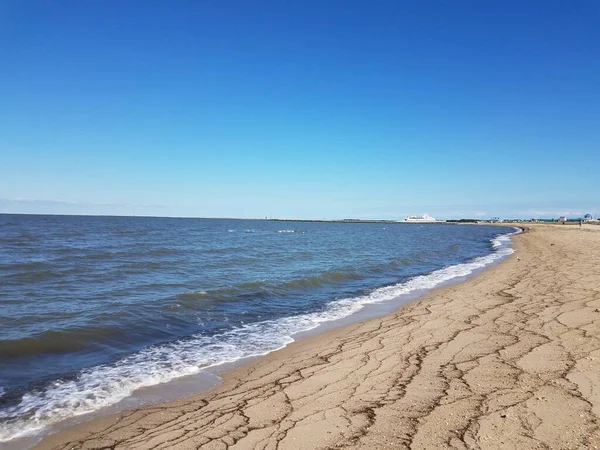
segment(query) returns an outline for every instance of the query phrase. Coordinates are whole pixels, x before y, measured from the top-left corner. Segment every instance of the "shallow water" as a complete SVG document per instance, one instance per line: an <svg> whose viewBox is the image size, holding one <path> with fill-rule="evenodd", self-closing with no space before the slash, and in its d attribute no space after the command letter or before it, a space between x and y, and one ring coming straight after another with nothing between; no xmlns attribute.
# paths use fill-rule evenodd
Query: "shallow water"
<svg viewBox="0 0 600 450"><path fill-rule="evenodd" d="M292 342L294 335L359 312L365 305L382 302L467 275L507 254L506 238L498 236L513 231L507 228L434 224L331 223L193 219L0 215L0 442L115 403L139 389L198 372L201 368L271 351Z"/></svg>

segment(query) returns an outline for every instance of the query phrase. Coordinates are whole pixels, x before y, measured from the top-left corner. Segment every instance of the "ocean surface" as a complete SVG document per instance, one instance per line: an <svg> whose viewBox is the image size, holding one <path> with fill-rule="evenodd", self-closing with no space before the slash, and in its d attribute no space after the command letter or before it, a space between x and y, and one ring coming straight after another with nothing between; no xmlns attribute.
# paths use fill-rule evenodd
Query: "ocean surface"
<svg viewBox="0 0 600 450"><path fill-rule="evenodd" d="M41 430L58 422L117 403L141 387L150 386L199 372L203 368L274 350L291 343L295 334L353 315L367 305L384 302L467 275L510 253L508 233L515 232L512 228L466 225L297 222L195 219L0 215L0 443Z"/></svg>

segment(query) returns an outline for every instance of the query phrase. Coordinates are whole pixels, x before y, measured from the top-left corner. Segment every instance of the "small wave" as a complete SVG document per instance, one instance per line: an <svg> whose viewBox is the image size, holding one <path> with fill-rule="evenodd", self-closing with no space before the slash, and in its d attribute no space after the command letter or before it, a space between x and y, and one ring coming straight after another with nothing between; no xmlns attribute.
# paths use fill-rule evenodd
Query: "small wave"
<svg viewBox="0 0 600 450"><path fill-rule="evenodd" d="M102 251L104 252L93 253L89 253L83 256L84 259L89 260L106 260L115 258L119 256L126 256L125 254L121 254L117 251Z"/></svg>
<svg viewBox="0 0 600 450"><path fill-rule="evenodd" d="M5 281L17 282L22 282L35 283L49 280L53 280L64 277L67 273L53 270L52 268L47 270L31 271L14 273L2 276Z"/></svg>
<svg viewBox="0 0 600 450"><path fill-rule="evenodd" d="M495 238L491 241L492 247L497 248L498 248L509 243L510 239L509 235L500 235Z"/></svg>
<svg viewBox="0 0 600 450"><path fill-rule="evenodd" d="M405 258L360 268L361 269L350 267L334 271L323 272L317 275L296 278L281 282L271 282L266 279L261 279L242 283L237 285L218 288L180 293L170 299L177 303L184 308L194 309L205 306L207 302L233 301L240 296L251 296L260 297L264 295L286 296L307 290L340 285L349 280L359 280L373 274L390 273L401 267L410 266L411 259ZM167 307L172 309L172 304Z"/></svg>
<svg viewBox="0 0 600 450"><path fill-rule="evenodd" d="M145 252L143 256L162 256L177 255L181 254L182 250L174 248L157 248L150 251Z"/></svg>
<svg viewBox="0 0 600 450"><path fill-rule="evenodd" d="M255 289L259 289L264 287L268 284L266 279L261 279L259 280L252 281L250 282L246 282L239 285L238 289L244 290L246 289L250 290Z"/></svg>
<svg viewBox="0 0 600 450"><path fill-rule="evenodd" d="M296 279L274 286L275 289L304 289L318 287L328 284L335 283L340 283L347 280L363 278L359 273L352 271L332 271L330 272L325 272L317 276Z"/></svg>
<svg viewBox="0 0 600 450"><path fill-rule="evenodd" d="M178 297L184 299L196 299L205 297L208 293L205 291L202 290L193 292L179 294Z"/></svg>
<svg viewBox="0 0 600 450"><path fill-rule="evenodd" d="M42 271L47 268L52 266L45 261L26 261L28 262L13 263L4 265L4 269L15 271L29 272L34 271Z"/></svg>
<svg viewBox="0 0 600 450"><path fill-rule="evenodd" d="M35 336L14 340L6 340L0 341L0 359L7 358L14 358L57 353L67 353L87 349L89 345L102 339L117 339L123 335L123 331L112 327L78 327L55 331L45 331Z"/></svg>
<svg viewBox="0 0 600 450"><path fill-rule="evenodd" d="M24 395L19 404L0 410L0 442L5 442L44 428L59 421L91 412L116 403L129 396L137 389L162 383L184 376L197 373L204 368L238 360L242 358L262 355L283 347L294 341L293 335L316 328L323 323L341 319L356 313L368 305L394 300L416 291L425 291L457 278L464 277L491 264L512 253L512 249L504 244L511 241L498 237L494 239L501 243L493 253L464 263L446 267L427 274L414 277L405 282L377 289L363 296L347 298L331 302L321 311L243 325L222 333L210 336L198 334L190 338L150 347L127 357L114 364L94 367L83 371L74 379L54 382L43 390Z"/></svg>
<svg viewBox="0 0 600 450"><path fill-rule="evenodd" d="M4 359L11 358L24 357L49 354L54 353L67 353L75 351L84 350L86 346L82 343L77 341L65 340L49 341L41 337L39 338L29 338L18 340L5 340L0 342L0 357Z"/></svg>
<svg viewBox="0 0 600 450"><path fill-rule="evenodd" d="M237 285L214 289L196 291L183 293L176 295L173 299L176 301L183 301L183 306L193 308L195 304L187 301L201 300L211 301L232 300L239 295L254 295L258 296L265 292L277 295L284 295L290 291L322 287L328 284L338 284L344 281L363 278L361 274L352 270L347 270L343 271L338 271L324 272L318 275L302 278L293 279L289 281L278 283L269 282L266 278L242 283Z"/></svg>

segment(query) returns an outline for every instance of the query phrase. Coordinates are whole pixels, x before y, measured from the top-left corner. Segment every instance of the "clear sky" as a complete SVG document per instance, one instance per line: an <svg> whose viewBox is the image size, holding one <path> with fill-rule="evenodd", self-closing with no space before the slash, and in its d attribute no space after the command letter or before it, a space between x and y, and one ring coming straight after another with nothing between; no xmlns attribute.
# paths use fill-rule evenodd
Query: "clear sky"
<svg viewBox="0 0 600 450"><path fill-rule="evenodd" d="M438 217L540 216L600 214L600 3L596 1L522 1L490 0L426 1L276 0L150 1L51 1L5 0L0 3L0 211L9 212L301 218L397 218L427 212Z"/></svg>

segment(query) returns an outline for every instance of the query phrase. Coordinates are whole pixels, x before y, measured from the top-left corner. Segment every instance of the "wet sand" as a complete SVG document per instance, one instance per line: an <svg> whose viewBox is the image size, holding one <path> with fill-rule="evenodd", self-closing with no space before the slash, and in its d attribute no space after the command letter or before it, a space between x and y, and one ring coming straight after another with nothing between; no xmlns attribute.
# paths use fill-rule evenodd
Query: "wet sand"
<svg viewBox="0 0 600 450"><path fill-rule="evenodd" d="M460 284L438 289L386 316L367 320L307 338L225 374L223 383L213 390L183 400L157 405L94 420L46 437L36 449L291 449L357 448L362 449L408 448L419 449L470 448L493 449L600 449L600 226L577 227L533 225L527 233L513 237L517 252L501 263Z"/></svg>

